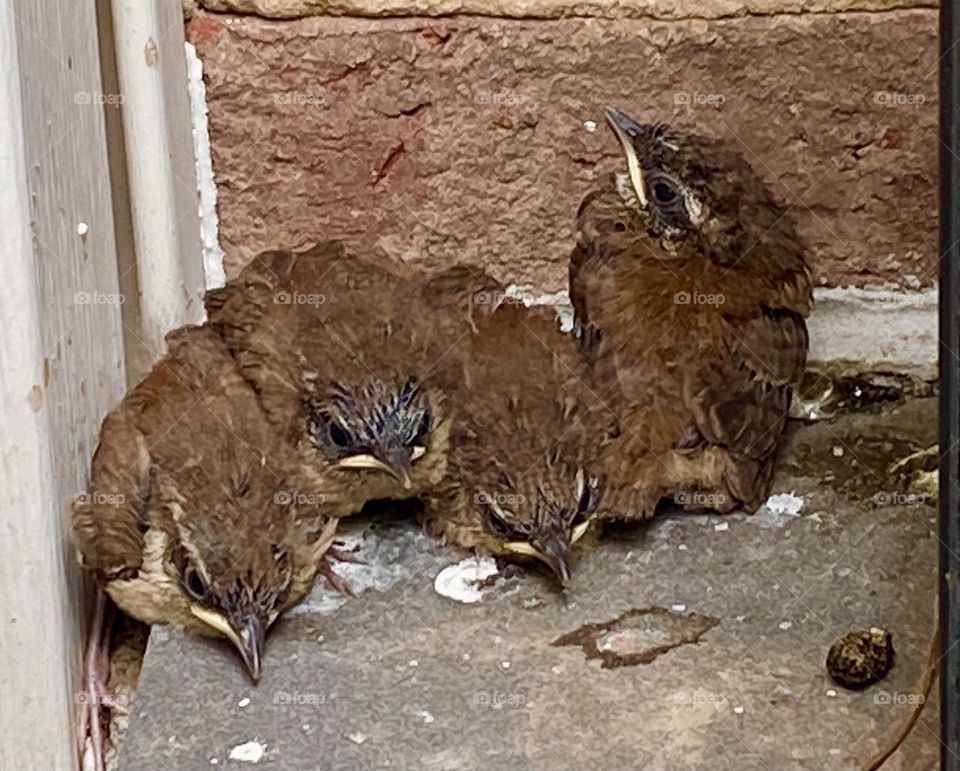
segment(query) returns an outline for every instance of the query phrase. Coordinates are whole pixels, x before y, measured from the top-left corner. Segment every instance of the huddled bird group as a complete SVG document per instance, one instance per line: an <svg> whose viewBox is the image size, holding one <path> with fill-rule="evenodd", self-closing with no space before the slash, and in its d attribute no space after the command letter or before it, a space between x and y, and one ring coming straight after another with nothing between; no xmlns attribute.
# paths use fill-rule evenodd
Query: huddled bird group
<svg viewBox="0 0 960 771"><path fill-rule="evenodd" d="M207 292L207 323L170 333L167 354L104 420L87 493L74 507L73 523L83 563L122 610L148 623L173 623L198 633L225 637L235 646L254 681L260 677L265 636L276 617L307 594L319 572L329 576L338 521L372 501L419 498L423 529L468 552L549 568L563 585L584 553L597 546L603 521L648 519L666 507L700 511L756 510L767 496L794 385L805 364L813 282L793 222L744 158L720 141L636 121L612 108L607 118L623 149L622 168L584 198L577 213L577 240L568 264L574 328L563 332L552 309L520 303L480 267L460 264L436 274L422 274L379 253L357 253L337 240L304 250L262 253L225 287Z"/></svg>

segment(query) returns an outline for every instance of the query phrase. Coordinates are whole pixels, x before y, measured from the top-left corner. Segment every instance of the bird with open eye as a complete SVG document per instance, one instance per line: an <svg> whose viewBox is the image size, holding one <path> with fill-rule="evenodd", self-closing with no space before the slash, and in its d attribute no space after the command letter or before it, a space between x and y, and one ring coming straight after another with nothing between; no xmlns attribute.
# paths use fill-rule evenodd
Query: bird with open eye
<svg viewBox="0 0 960 771"><path fill-rule="evenodd" d="M440 481L444 474L450 419L437 363L470 328L470 289L490 286L489 276L464 270L424 282L409 270L402 271L383 254L354 255L337 242L323 242L303 252L280 251L261 254L231 283L205 297L211 326L222 335L243 373L256 390L269 417L297 451L306 483L337 504L342 516L360 510L368 500L412 498Z"/></svg>
<svg viewBox="0 0 960 771"><path fill-rule="evenodd" d="M774 464L789 410L792 388L804 369L809 344L805 320L812 308L812 280L803 244L789 215L741 154L722 142L657 124L641 124L618 110L608 109L608 120L623 149L623 168L582 200L577 217L577 243L570 262L570 295L574 306L576 331L597 382L612 385L622 432L607 454L604 469L613 481L634 487L638 507L629 518L651 517L661 500L673 497L690 509L756 510L769 494Z"/></svg>
<svg viewBox="0 0 960 771"><path fill-rule="evenodd" d="M560 331L553 310L509 303L478 320L477 331L451 359L450 366L459 369L459 386L450 394L457 416L451 435L445 481L426 496L421 518L425 529L446 542L475 553L523 563L539 563L547 567L561 584L567 584L574 565L596 540L595 519L600 512L617 505L618 499L597 474L593 463L617 432L613 415L590 385L573 337Z"/></svg>
<svg viewBox="0 0 960 771"><path fill-rule="evenodd" d="M210 329L188 326L167 336L168 353L104 420L87 491L73 502L72 524L82 563L123 611L148 624L174 624L201 635L223 636L234 645L253 681L260 679L266 634L278 615L308 595L338 522L320 501L294 488L295 460L262 412L255 395L240 375L222 341Z"/></svg>

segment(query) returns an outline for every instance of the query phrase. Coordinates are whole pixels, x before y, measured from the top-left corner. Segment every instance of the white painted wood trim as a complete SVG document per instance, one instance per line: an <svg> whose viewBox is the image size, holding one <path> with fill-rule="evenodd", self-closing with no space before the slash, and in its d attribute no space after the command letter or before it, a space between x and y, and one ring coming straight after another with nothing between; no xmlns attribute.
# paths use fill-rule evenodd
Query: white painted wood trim
<svg viewBox="0 0 960 771"><path fill-rule="evenodd" d="M143 342L156 353L163 349L163 337L168 331L183 324L197 322L203 319L202 298L204 283L199 210L185 58L181 4L167 0L111 0L118 76L123 99L123 121L140 297Z"/></svg>
<svg viewBox="0 0 960 771"><path fill-rule="evenodd" d="M200 200L202 246L206 285L207 289L221 287L227 282L223 260L224 254L219 242L218 232L219 228L217 208L217 188L213 170L207 117L208 112L202 62L192 44L186 41L185 48L192 119L196 171Z"/></svg>
<svg viewBox="0 0 960 771"><path fill-rule="evenodd" d="M100 419L124 391L124 376L117 268L105 137L95 4L60 0L0 0L0 223L4 245L3 278L0 289L0 559L0 769L74 769L77 760L73 731L84 624L83 586L70 536L67 505L83 486Z"/></svg>
<svg viewBox="0 0 960 771"><path fill-rule="evenodd" d="M72 744L69 740L70 712L66 697L72 687L65 675L65 631L57 614L36 613L39 598L34 587L43 587L47 606L59 604L60 598L51 603L50 590L61 579L55 563L60 555L42 547L50 535L49 523L39 523L41 517L47 518L56 505L52 497L52 460L47 451L49 429L45 417L30 406L35 384L42 382L42 347L37 289L34 279L22 127L15 26L11 1L0 0L0 102L6 107L0 114L0 220L9 271L0 285L0 323L5 331L0 337L0 414L0 494L3 503L0 513L0 584L3 588L0 633L0 689L6 695L0 701L0 768L35 767L70 768ZM44 538L36 537L38 523Z"/></svg>

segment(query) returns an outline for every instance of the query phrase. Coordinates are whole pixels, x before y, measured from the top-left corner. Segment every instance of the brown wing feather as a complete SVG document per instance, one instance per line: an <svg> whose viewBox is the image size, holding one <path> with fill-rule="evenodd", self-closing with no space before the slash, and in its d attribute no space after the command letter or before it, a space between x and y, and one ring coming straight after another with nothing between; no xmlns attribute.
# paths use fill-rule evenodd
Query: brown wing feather
<svg viewBox="0 0 960 771"><path fill-rule="evenodd" d="M167 471L180 467L207 442L210 452L229 444L231 454L257 455L266 451L272 442L254 397L236 371L223 343L210 329L189 326L167 335L168 353L105 419L101 428L98 447L92 460L89 490L73 507L73 522L83 562L104 581L137 570L141 564L145 534L150 524L148 509L156 507L155 473L158 468Z"/></svg>
<svg viewBox="0 0 960 771"><path fill-rule="evenodd" d="M577 215L577 242L571 255L569 267L569 292L574 311L575 334L580 338L583 349L591 361L595 360L601 329L596 317L600 298L609 297L616 289L615 267L611 259L620 253L622 244L621 218L618 213L619 202L609 189L589 193L582 202Z"/></svg>
<svg viewBox="0 0 960 771"><path fill-rule="evenodd" d="M480 303L473 297L480 292L500 291L502 285L480 269L462 264L430 277L409 275L382 253L352 254L337 242L325 242L295 256L283 271L271 270L276 280L251 282L246 269L231 288L226 302L218 297L212 308L210 323L222 334L244 373L260 394L269 413L286 423L299 408L294 396L305 389L304 374L311 371L320 377L348 382L378 377L384 380L426 376L449 348L470 331Z"/></svg>
<svg viewBox="0 0 960 771"><path fill-rule="evenodd" d="M145 438L125 411L120 408L105 419L100 431L100 443L93 457L88 491L77 498L71 508L74 532L83 565L93 572L101 582L135 573L142 563L145 533L147 529L146 508L151 486L151 461Z"/></svg>
<svg viewBox="0 0 960 771"><path fill-rule="evenodd" d="M208 325L220 332L222 325L229 322L235 310L235 305L251 287L259 286L268 289L274 289L278 283L288 276L296 258L296 254L288 250L277 250L262 253L254 257L237 278L223 286L206 291L203 299L208 318Z"/></svg>
<svg viewBox="0 0 960 771"><path fill-rule="evenodd" d="M729 355L711 369L697 370L686 382L684 400L690 409L699 432L707 442L726 448L730 453L732 464L725 477L731 492L749 509L757 508L764 498L780 438L787 419L791 398L791 384L798 380L805 365L808 342L807 330L803 317L793 311L764 309L761 315L729 330L732 344Z"/></svg>

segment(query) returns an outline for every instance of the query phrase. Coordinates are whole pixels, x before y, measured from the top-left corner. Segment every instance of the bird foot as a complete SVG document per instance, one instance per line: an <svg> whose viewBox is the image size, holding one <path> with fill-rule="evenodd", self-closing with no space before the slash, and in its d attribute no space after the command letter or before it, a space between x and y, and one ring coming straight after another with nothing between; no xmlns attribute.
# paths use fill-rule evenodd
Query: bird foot
<svg viewBox="0 0 960 771"><path fill-rule="evenodd" d="M102 718L104 708L126 710L108 695L106 685L109 662L110 630L112 619L106 595L99 587L95 595L93 615L90 625L88 642L84 660L83 684L84 690L75 697L81 708L78 735L80 743L79 752L84 771L104 771L104 751L105 741Z"/></svg>
<svg viewBox="0 0 960 771"><path fill-rule="evenodd" d="M105 691L99 696L101 705L105 708L120 715L128 715L129 711L127 705L123 700L114 698L114 697Z"/></svg>
<svg viewBox="0 0 960 771"><path fill-rule="evenodd" d="M347 551L331 544L324 555L330 559L334 559L338 561L356 564L366 564L351 551Z"/></svg>
<svg viewBox="0 0 960 771"><path fill-rule="evenodd" d="M334 590L352 597L356 596L350 584L333 570L332 566L325 556L319 567L318 572L323 575L330 587Z"/></svg>

